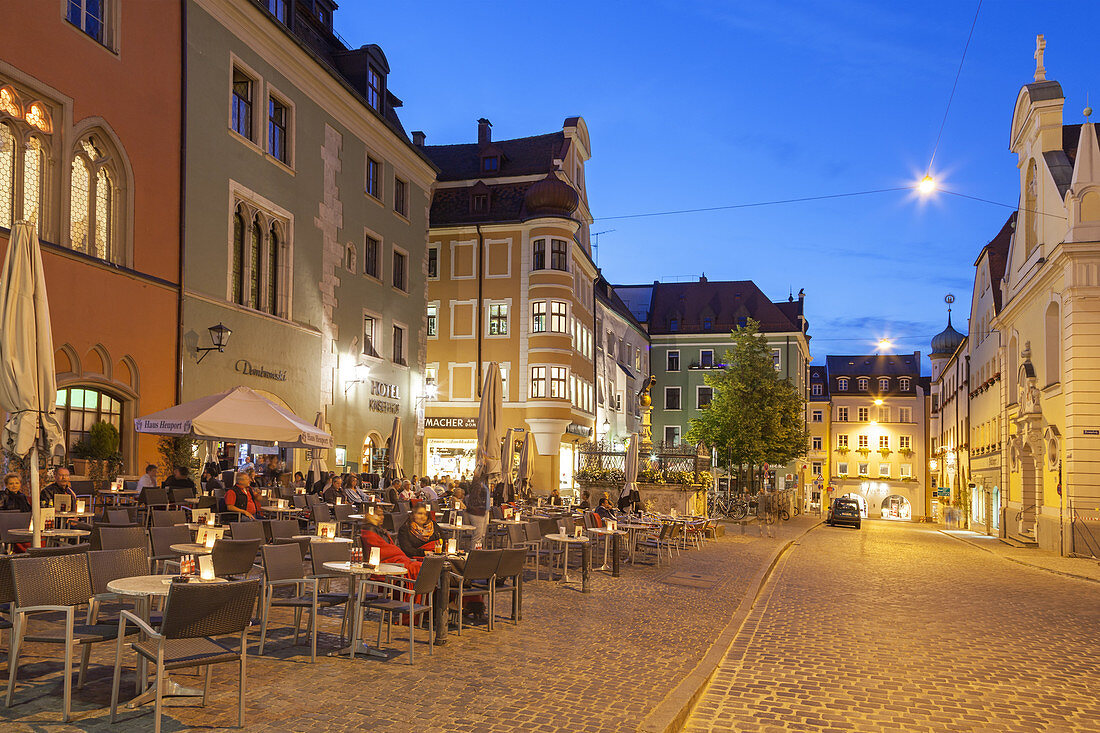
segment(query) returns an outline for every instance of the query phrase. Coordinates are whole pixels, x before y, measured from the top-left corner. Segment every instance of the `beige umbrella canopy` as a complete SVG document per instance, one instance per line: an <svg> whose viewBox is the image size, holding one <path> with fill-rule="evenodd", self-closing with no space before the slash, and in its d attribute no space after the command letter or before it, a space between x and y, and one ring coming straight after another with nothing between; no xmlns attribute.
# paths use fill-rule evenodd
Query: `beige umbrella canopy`
<svg viewBox="0 0 1100 733"><path fill-rule="evenodd" d="M520 452L520 456L518 464L516 480L517 485L521 487L521 494L529 493L531 480L533 474L534 452L535 447L530 431L525 435Z"/></svg>
<svg viewBox="0 0 1100 733"><path fill-rule="evenodd" d="M404 478L405 474L402 463L403 446L401 435L401 420L399 416L395 416L390 436L387 441L387 449L385 478L387 482Z"/></svg>
<svg viewBox="0 0 1100 733"><path fill-rule="evenodd" d="M333 437L247 387L238 386L224 392L200 398L136 419L135 428L138 433L181 436L210 441L233 441L301 448L333 448Z"/></svg>
<svg viewBox="0 0 1100 733"><path fill-rule="evenodd" d="M639 467L639 436L633 433L630 437L630 444L625 459L625 482L620 497L620 503L625 499L629 499L634 492L637 491L637 479Z"/></svg>
<svg viewBox="0 0 1100 733"><path fill-rule="evenodd" d="M509 428L506 432L502 445L501 464L501 480L510 485L512 481L514 454L513 442L515 433L515 429Z"/></svg>
<svg viewBox="0 0 1100 733"><path fill-rule="evenodd" d="M502 378L498 363L491 362L487 370L482 390L477 429L478 438L475 474L481 473L491 478L502 474L501 456L502 406Z"/></svg>
<svg viewBox="0 0 1100 733"><path fill-rule="evenodd" d="M7 414L0 441L5 449L21 458L29 455L34 546L41 545L40 490L38 468L39 448L44 446L48 455L63 451L62 431L56 417L56 385L51 324L40 247L34 223L19 221L12 229L0 279L0 369L0 411Z"/></svg>

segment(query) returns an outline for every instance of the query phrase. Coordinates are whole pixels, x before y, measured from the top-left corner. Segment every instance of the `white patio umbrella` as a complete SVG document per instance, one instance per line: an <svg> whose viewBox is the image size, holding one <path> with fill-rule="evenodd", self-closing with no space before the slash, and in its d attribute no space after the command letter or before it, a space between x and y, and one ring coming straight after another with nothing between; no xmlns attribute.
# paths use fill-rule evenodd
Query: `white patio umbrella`
<svg viewBox="0 0 1100 733"><path fill-rule="evenodd" d="M529 431L524 438L521 448L517 470L516 483L520 486L523 493L529 492L530 488L530 483L533 472L534 454L534 442Z"/></svg>
<svg viewBox="0 0 1100 733"><path fill-rule="evenodd" d="M512 482L514 455L513 445L515 430L510 427L506 432L502 445L501 464L501 480L510 486Z"/></svg>
<svg viewBox="0 0 1100 733"><path fill-rule="evenodd" d="M200 398L142 417L135 419L135 430L140 433L186 437L210 441L243 442L284 447L313 448L333 448L333 437L247 387L238 386L224 392Z"/></svg>
<svg viewBox="0 0 1100 733"><path fill-rule="evenodd" d="M630 444L625 459L625 480L623 489L620 495L620 502L625 498L629 498L633 492L637 490L637 479L639 467L639 449L638 444L639 438L637 434L630 435Z"/></svg>
<svg viewBox="0 0 1100 733"><path fill-rule="evenodd" d="M401 460L403 452L403 448L401 436L401 421L400 416L395 416L390 436L387 441L387 465L385 473L387 482L391 482L396 479L403 479L405 474Z"/></svg>
<svg viewBox="0 0 1100 733"><path fill-rule="evenodd" d="M326 462L327 454L327 450L323 449L315 448L312 451L312 459L307 474L307 489L312 489L312 483L320 480L321 476L328 471ZM319 431L324 432L324 416L322 412L318 410L315 420L314 425Z"/></svg>
<svg viewBox="0 0 1100 733"><path fill-rule="evenodd" d="M0 440L6 449L17 456L30 458L30 480L33 527L33 547L41 546L40 485L38 469L40 446L44 447L48 455L63 449L62 431L56 417L56 381L53 367L54 355L49 309L39 242L34 223L19 221L12 229L0 279L0 358L0 410L8 415Z"/></svg>
<svg viewBox="0 0 1100 733"><path fill-rule="evenodd" d="M483 473L490 479L489 484L493 484L492 477L499 477L502 472L501 459L502 401L502 379L498 363L491 362L487 370L482 390L477 429L478 440L475 467L475 473Z"/></svg>

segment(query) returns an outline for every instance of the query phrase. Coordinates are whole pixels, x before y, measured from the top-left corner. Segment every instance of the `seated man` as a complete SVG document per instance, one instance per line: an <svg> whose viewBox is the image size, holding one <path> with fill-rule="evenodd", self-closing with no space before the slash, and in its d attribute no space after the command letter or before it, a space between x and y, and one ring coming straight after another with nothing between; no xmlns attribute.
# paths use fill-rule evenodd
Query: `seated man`
<svg viewBox="0 0 1100 733"><path fill-rule="evenodd" d="M251 488L251 478L248 473L241 471L236 474L236 480L234 486L226 491L224 499L227 512L234 512L241 515L237 520L259 518L261 501L259 496L255 490Z"/></svg>
<svg viewBox="0 0 1100 733"><path fill-rule="evenodd" d="M154 464L148 464L145 469L145 473L139 478L136 487L139 491L148 488L158 488L157 473L157 466Z"/></svg>
<svg viewBox="0 0 1100 733"><path fill-rule="evenodd" d="M45 507L54 506L58 495L68 495L71 499L71 506L75 509L76 496L70 482L70 474L67 468L59 467L54 472L55 481L41 489L40 496L40 506Z"/></svg>
<svg viewBox="0 0 1100 733"><path fill-rule="evenodd" d="M189 468L182 466L178 466L173 468L172 476L166 480L164 484L166 488L187 488L194 491L196 488L194 481L189 474Z"/></svg>

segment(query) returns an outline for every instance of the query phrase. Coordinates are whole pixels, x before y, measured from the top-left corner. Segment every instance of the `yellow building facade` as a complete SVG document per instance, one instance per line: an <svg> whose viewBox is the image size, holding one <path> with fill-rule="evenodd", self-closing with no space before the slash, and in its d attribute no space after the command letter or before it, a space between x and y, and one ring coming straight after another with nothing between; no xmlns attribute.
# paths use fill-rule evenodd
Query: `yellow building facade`
<svg viewBox="0 0 1100 733"><path fill-rule="evenodd" d="M586 124L580 117L567 119L560 132L494 142L488 120L479 120L478 143L427 147L421 135L413 135L441 171L432 202L425 311L427 339L426 384L423 414L424 474L460 476L473 471L480 386L488 364L498 362L503 376L505 426L533 436L537 455L533 485L535 492L545 494L553 487L572 488L576 445L592 438L596 413L594 280L598 277L589 245L590 214L584 185L584 166L591 153Z"/></svg>

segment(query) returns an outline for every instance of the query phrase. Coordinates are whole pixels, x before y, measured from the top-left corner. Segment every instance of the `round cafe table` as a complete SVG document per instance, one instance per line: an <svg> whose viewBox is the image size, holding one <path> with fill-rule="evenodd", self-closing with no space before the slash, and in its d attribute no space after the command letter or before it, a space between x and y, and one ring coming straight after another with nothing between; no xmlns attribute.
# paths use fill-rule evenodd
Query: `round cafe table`
<svg viewBox="0 0 1100 733"><path fill-rule="evenodd" d="M609 546L614 544L615 557L617 558L619 550L617 537L628 535L626 531L618 530L612 530L605 527L599 527L597 528L588 528L587 531L591 534L605 537L604 546L604 557L603 564L597 569L602 571L613 570L613 577L618 577L618 561L612 566L608 564L609 550Z"/></svg>
<svg viewBox="0 0 1100 733"><path fill-rule="evenodd" d="M544 535L544 538L563 544L564 551L563 556L563 568L561 580L562 583L567 583L573 581L568 572L568 553L570 544L584 544L590 541L588 537L584 536L578 537L559 533Z"/></svg>
<svg viewBox="0 0 1100 733"><path fill-rule="evenodd" d="M357 650L369 656L387 658L384 652L370 648L366 643L360 643L362 615L360 611L363 598L363 590L368 583L368 578L372 576L392 576L405 575L408 571L405 566L394 563L381 563L375 567L365 563L346 562L326 562L322 564L325 570L349 575L349 583L355 587L349 588L349 595L355 598L354 605L347 604L349 611L355 614L352 620L352 637L349 645L329 655L336 656L347 654L353 659Z"/></svg>
<svg viewBox="0 0 1100 733"><path fill-rule="evenodd" d="M292 538L298 540L308 539L309 541L326 542L351 543L351 539L343 537L322 537L318 535L297 535Z"/></svg>
<svg viewBox="0 0 1100 733"><path fill-rule="evenodd" d="M67 540L78 539L90 535L90 531L88 530L61 528L55 528L41 530L41 538L45 539L59 540ZM31 529L13 529L8 531L13 535L30 539L34 536Z"/></svg>
<svg viewBox="0 0 1100 733"><path fill-rule="evenodd" d="M174 552L181 555L206 555L212 553L212 548L207 548L204 544L190 543L171 544L169 549Z"/></svg>
<svg viewBox="0 0 1100 733"><path fill-rule="evenodd" d="M626 530L629 534L630 554L631 564L634 566L637 543L637 536L639 532L647 532L661 525L658 523L630 522L623 522L621 521L617 523L617 529Z"/></svg>
<svg viewBox="0 0 1100 733"><path fill-rule="evenodd" d="M153 597L164 597L168 595L174 576L170 575L148 575L115 579L108 582L107 590L117 595L134 598L136 614L148 623L150 602ZM204 694L202 689L184 687L169 678L164 685L163 696L200 697ZM135 708L155 699L156 687L151 687L127 703L126 707ZM146 661L140 657L138 679L139 693L147 678L145 671ZM187 582L200 583L223 583L228 581L221 578L205 581L194 578Z"/></svg>

